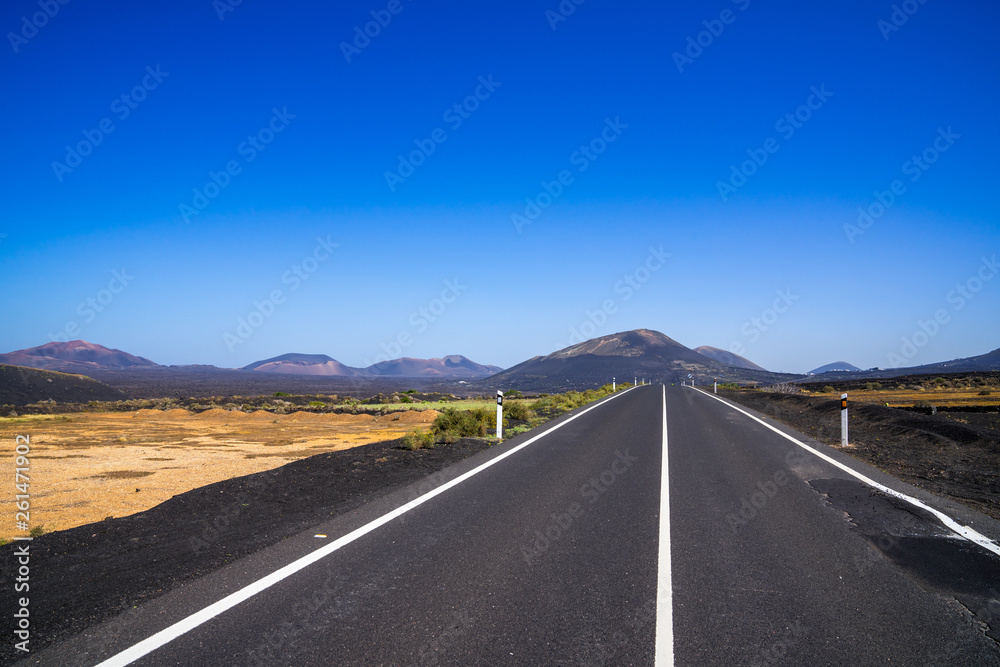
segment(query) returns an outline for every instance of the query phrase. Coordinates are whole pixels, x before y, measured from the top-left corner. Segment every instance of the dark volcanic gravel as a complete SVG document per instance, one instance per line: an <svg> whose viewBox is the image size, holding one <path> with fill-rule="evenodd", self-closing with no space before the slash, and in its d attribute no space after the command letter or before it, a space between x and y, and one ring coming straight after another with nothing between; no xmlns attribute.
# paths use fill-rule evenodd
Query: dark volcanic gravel
<svg viewBox="0 0 1000 667"><path fill-rule="evenodd" d="M137 514L43 535L30 543L30 604L32 653L206 573L423 478L488 447L485 440L464 439L448 445L414 451L399 448L401 440L382 442L306 458L276 469L220 482L180 494L149 510ZM13 543L0 548L0 610L16 610L14 584L17 565ZM0 642L0 664L8 664L26 655L15 650L11 639ZM7 638L13 638L13 619L8 613L2 627Z"/></svg>
<svg viewBox="0 0 1000 667"><path fill-rule="evenodd" d="M869 404L854 403L850 407L849 441L852 446L845 451L897 478L970 507L993 518L1000 519L1000 412L950 412L943 409L932 415ZM840 400L823 397L719 389L721 395L774 418L801 432L829 445L840 445Z"/></svg>

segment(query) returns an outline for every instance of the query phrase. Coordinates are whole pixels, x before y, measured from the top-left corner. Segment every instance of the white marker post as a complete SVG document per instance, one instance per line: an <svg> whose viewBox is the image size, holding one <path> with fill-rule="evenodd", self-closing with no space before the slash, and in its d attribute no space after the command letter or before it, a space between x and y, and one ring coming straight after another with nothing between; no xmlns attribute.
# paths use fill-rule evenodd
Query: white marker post
<svg viewBox="0 0 1000 667"><path fill-rule="evenodd" d="M500 390L497 391L497 402L496 425L496 438L502 438L502 414L503 392Z"/></svg>
<svg viewBox="0 0 1000 667"><path fill-rule="evenodd" d="M717 387L718 383L716 378L714 381L714 393L717 394Z"/></svg>
<svg viewBox="0 0 1000 667"><path fill-rule="evenodd" d="M614 376L613 379L613 383L612 381L613 388L613 392L617 391L616 390L616 384Z"/></svg>
<svg viewBox="0 0 1000 667"><path fill-rule="evenodd" d="M841 396L841 425L842 429L841 444L844 448L848 446L848 393L843 393Z"/></svg>

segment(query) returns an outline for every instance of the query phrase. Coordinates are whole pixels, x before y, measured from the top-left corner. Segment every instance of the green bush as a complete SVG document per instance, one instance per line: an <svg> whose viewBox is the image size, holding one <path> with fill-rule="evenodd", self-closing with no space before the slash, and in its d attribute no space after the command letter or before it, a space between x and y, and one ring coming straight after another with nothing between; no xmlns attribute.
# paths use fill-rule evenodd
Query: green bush
<svg viewBox="0 0 1000 667"><path fill-rule="evenodd" d="M835 388L829 385L825 385L821 390L822 393L835 393Z"/></svg>
<svg viewBox="0 0 1000 667"><path fill-rule="evenodd" d="M431 432L422 432L418 430L414 430L403 436L403 445L406 449L413 450L417 450L423 448L433 448L435 441L435 435Z"/></svg>
<svg viewBox="0 0 1000 667"><path fill-rule="evenodd" d="M324 408L326 407L326 403L319 401L313 401L308 404L310 406L308 407L320 408Z"/></svg>
<svg viewBox="0 0 1000 667"><path fill-rule="evenodd" d="M496 415L494 411L480 408L471 410L457 410L453 408L445 408L438 416L432 425L432 430L439 440L446 442L463 437L484 437L491 432L495 432L496 426Z"/></svg>
<svg viewBox="0 0 1000 667"><path fill-rule="evenodd" d="M280 392L275 392L272 397L278 397L291 396L291 394L284 392L278 391Z"/></svg>
<svg viewBox="0 0 1000 667"><path fill-rule="evenodd" d="M882 385L877 382L867 382L864 386L864 390L869 391L877 391L882 389Z"/></svg>
<svg viewBox="0 0 1000 667"><path fill-rule="evenodd" d="M991 395L992 391L988 389L984 389L979 392L980 397L981 396L987 396Z"/></svg>
<svg viewBox="0 0 1000 667"><path fill-rule="evenodd" d="M503 409L505 417L514 420L525 421L529 421L534 415L531 409L522 401L513 401L505 404Z"/></svg>

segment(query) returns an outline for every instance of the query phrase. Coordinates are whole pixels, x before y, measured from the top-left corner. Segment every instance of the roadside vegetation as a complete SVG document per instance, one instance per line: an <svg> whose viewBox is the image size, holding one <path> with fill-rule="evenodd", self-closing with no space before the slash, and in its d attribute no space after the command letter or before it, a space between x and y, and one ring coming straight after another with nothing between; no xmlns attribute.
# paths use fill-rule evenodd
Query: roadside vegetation
<svg viewBox="0 0 1000 667"><path fill-rule="evenodd" d="M977 374L968 376L903 378L847 384L841 387L827 385L818 388L806 385L800 392L804 395L834 394L837 398L843 392L847 392L852 403L868 403L900 408L928 408L932 407L983 408L1000 405L1000 378L995 374Z"/></svg>
<svg viewBox="0 0 1000 667"><path fill-rule="evenodd" d="M610 384L583 392L571 391L555 395L543 394L536 397L527 397L515 390L505 392L503 411L503 437L511 437L528 431L571 410L632 386L627 383L618 385L614 393ZM462 401L443 408L428 432L413 431L404 438L404 446L410 449L430 448L442 444L450 444L462 438L484 438L495 441L496 423L495 402L490 401L488 407L482 406L480 401Z"/></svg>

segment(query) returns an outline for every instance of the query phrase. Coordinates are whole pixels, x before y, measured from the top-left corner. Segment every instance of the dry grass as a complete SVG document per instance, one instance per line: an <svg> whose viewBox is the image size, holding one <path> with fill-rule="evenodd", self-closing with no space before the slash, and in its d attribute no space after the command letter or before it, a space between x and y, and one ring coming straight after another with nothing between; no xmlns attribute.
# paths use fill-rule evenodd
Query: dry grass
<svg viewBox="0 0 1000 667"><path fill-rule="evenodd" d="M891 407L913 407L916 403L925 402L938 407L947 406L955 407L964 406L1000 406L1000 389L992 386L990 395L979 395L983 387L971 388L944 388L920 390L905 389L858 390L848 391L851 402L872 403L883 405L887 403ZM841 393L838 389L835 393L803 392L809 395L824 395L838 399Z"/></svg>
<svg viewBox="0 0 1000 667"><path fill-rule="evenodd" d="M0 471L6 469L13 480L15 436L30 435L30 525L44 525L47 531L64 529L101 520L109 516L121 517L148 509L177 494L218 481L270 469L313 455L401 437L414 429L427 431L438 413L432 410L394 413L383 416L300 413L277 415L261 411L252 413L211 410L198 414L179 409L170 411L146 410L130 413L88 413L68 415L0 418L0 439L9 455L0 460ZM0 538L23 534L15 530L14 486L0 497Z"/></svg>

